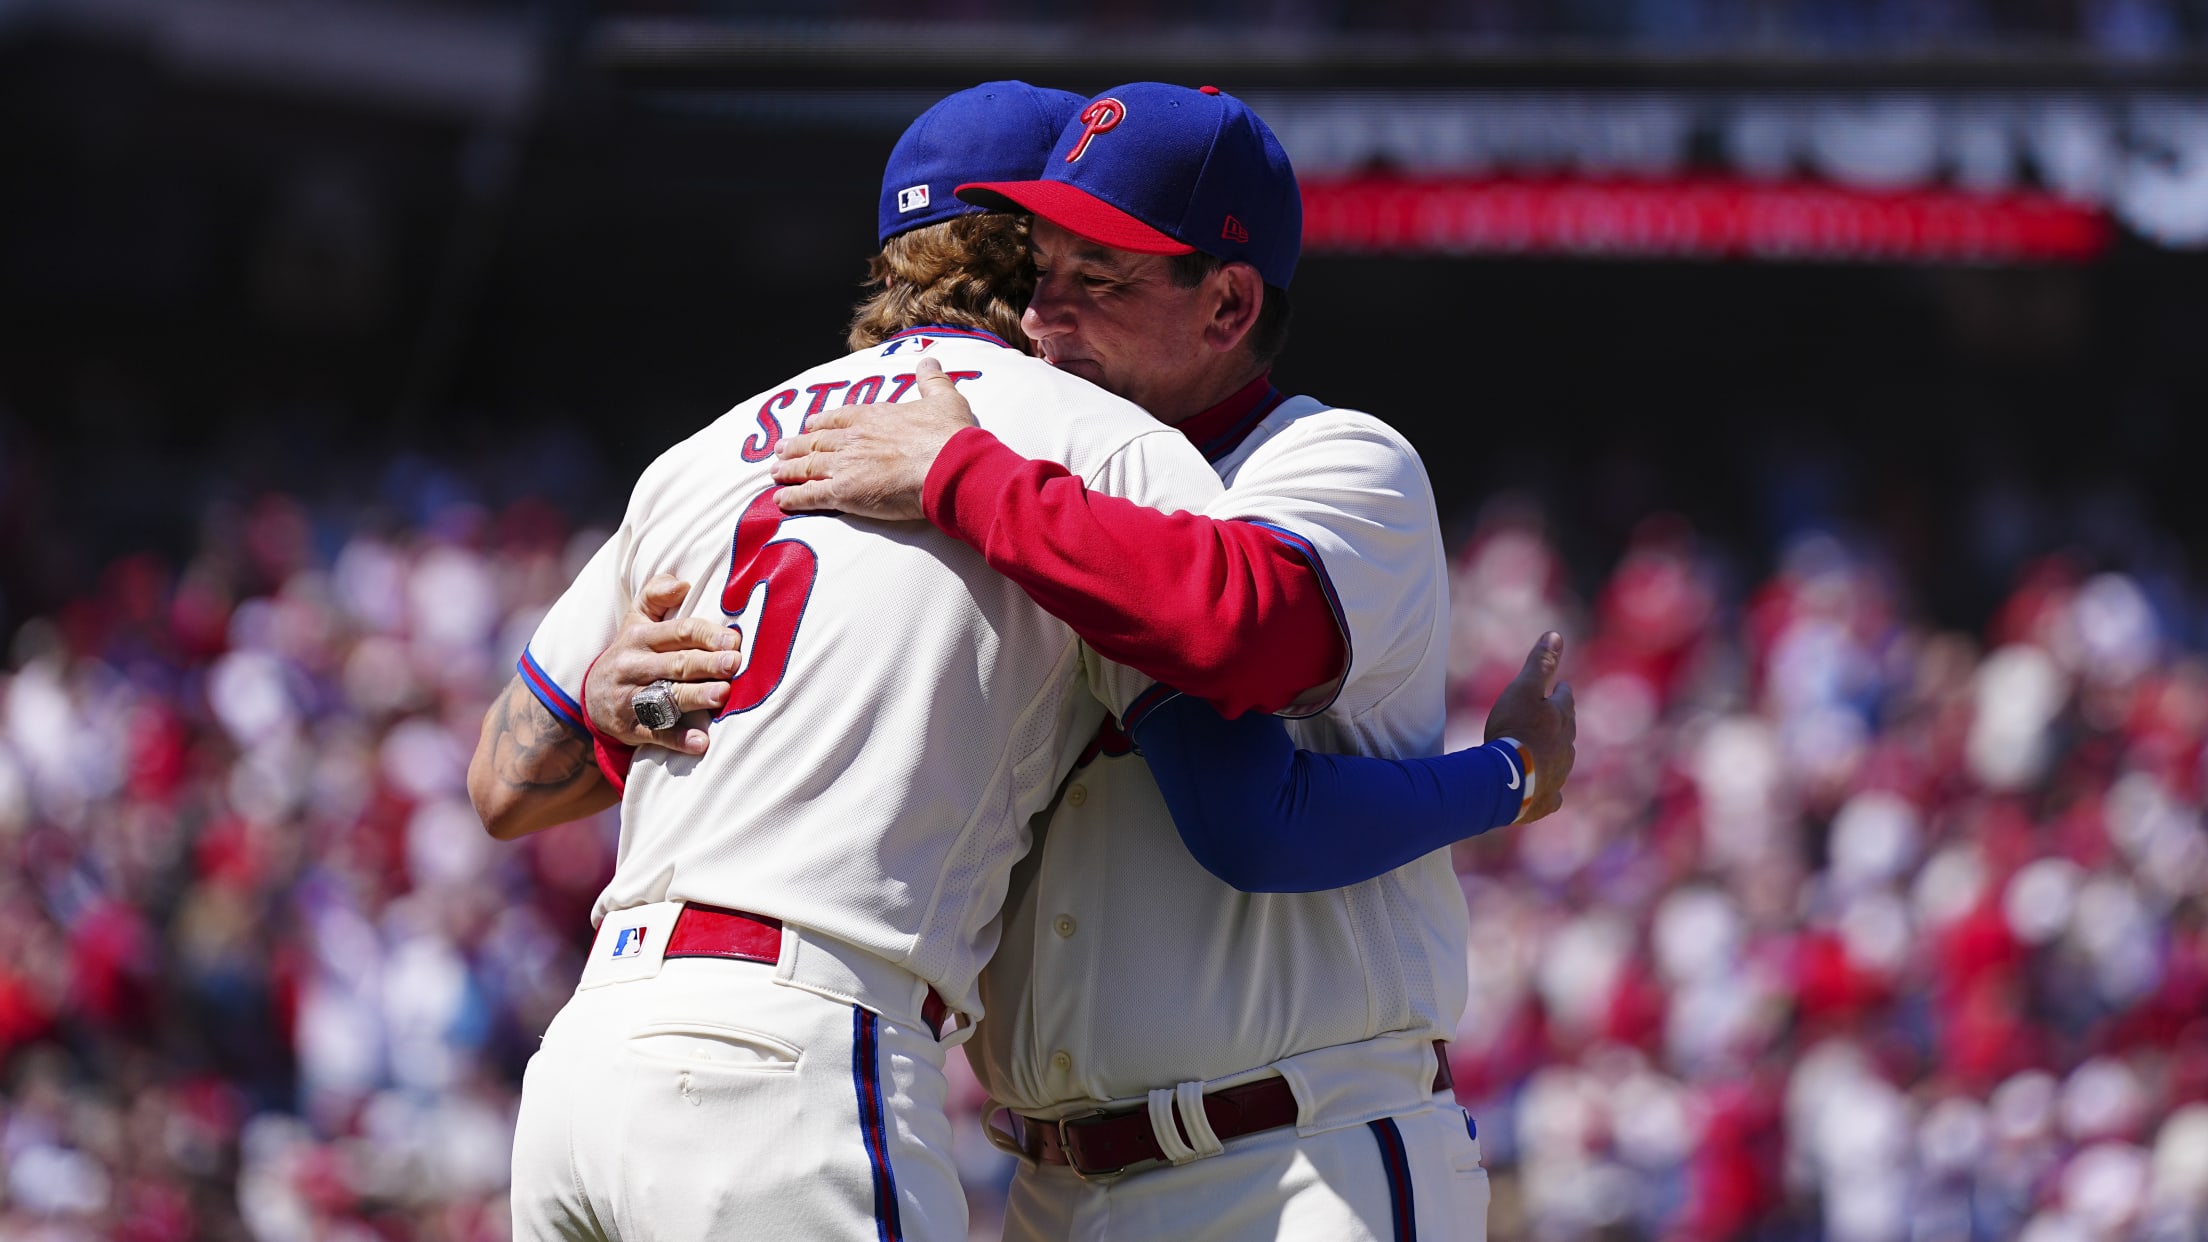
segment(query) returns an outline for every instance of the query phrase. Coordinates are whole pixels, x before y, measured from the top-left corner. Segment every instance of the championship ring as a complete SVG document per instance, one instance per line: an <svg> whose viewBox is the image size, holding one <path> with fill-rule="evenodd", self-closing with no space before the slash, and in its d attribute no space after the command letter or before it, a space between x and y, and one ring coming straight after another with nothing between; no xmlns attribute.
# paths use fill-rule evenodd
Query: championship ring
<svg viewBox="0 0 2208 1242"><path fill-rule="evenodd" d="M674 682L661 678L636 692L632 699L632 710L639 724L646 729L655 732L674 727L679 717L673 697Z"/></svg>

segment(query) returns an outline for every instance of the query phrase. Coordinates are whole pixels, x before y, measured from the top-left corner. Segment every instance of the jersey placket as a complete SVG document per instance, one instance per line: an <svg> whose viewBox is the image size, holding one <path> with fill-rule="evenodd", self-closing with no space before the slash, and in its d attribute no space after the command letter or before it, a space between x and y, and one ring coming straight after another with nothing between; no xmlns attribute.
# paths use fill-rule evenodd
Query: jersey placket
<svg viewBox="0 0 2208 1242"><path fill-rule="evenodd" d="M1100 756L1072 772L1061 795L1051 831L1067 847L1046 852L1036 891L1049 904L1036 910L1034 968L1038 976L1065 979L1102 979L1109 970L1106 932L1119 913L1100 908L1118 888L1098 881L1109 874L1110 826L1106 821L1110 800L1104 787L1104 765L1132 760ZM1057 1002L1048 1012L1037 1011L1039 1039L1032 1071L1051 1099L1095 1098L1098 1067L1088 1061L1098 1047L1094 1010L1098 989L1053 989L1043 993Z"/></svg>

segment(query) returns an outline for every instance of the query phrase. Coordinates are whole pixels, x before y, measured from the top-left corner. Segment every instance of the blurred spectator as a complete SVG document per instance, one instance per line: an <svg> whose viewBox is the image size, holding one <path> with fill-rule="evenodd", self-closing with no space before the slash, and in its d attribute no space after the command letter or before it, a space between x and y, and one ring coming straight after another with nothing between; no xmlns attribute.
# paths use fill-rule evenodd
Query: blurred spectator
<svg viewBox="0 0 2208 1242"><path fill-rule="evenodd" d="M1574 577L1534 506L1508 497L1492 504L1457 554L1450 735L1465 740L1532 633L1562 627L1582 707L1581 756L1567 810L1532 829L1474 840L1455 851L1472 915L1471 1004L1452 1053L1495 1178L1497 1239L2188 1240L2208 1231L2208 836L2201 825L2208 664L2178 642L2189 627L2135 579L2054 560L2024 563L1983 640L1926 629L1878 548L1817 532L1795 538L1764 582L1736 587L1684 521L1646 521L1605 574ZM469 1240L503 1237L507 1151L521 1066L576 977L592 899L611 863L610 818L498 847L475 823L461 786L477 717L539 615L598 540L531 502L490 514L446 479L412 528L363 525L280 496L213 512L186 564L130 557L100 576L98 591L22 628L0 696L0 1238ZM954 1057L953 1106L978 1237L994 1234L1010 1165L983 1138L980 1090Z"/></svg>
<svg viewBox="0 0 2208 1242"><path fill-rule="evenodd" d="M1459 560L1455 704L1478 704L1505 667L1510 632L1560 625L1572 636L1567 668L1583 702L1580 762L1566 811L1533 829L1459 847L1473 917L1473 1003L1456 1047L1461 1097L1479 1116L1497 1186L1498 1238L2195 1239L2208 1227L2195 1187L2208 1046L2198 947L2208 894L2199 667L2163 636L2183 631L2132 578L2031 564L1989 629L1994 650L1922 628L1874 549L1811 533L1780 555L1778 572L1728 609L1716 565L1676 521L1649 522L1603 579L1585 623L1538 525L1506 504L1479 525ZM1479 719L1465 710L1451 736L1476 737Z"/></svg>
<svg viewBox="0 0 2208 1242"><path fill-rule="evenodd" d="M575 568L564 530L540 508L521 506L492 523L472 511L445 511L421 534L356 532L278 496L210 521L196 554L179 574L139 557L104 575L102 591L24 629L0 695L0 1049L7 1072L0 1141L8 1154L0 1237L485 1239L504 1235L503 1187L517 1076L536 1035L572 986L591 898L611 859L610 823L599 821L511 850L487 840L460 790L479 711L530 624Z"/></svg>

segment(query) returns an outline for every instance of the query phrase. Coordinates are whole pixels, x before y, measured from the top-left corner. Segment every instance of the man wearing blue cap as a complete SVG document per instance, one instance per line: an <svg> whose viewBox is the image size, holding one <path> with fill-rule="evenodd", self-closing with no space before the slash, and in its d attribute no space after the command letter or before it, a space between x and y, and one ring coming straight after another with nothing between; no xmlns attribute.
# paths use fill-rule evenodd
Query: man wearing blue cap
<svg viewBox="0 0 2208 1242"><path fill-rule="evenodd" d="M1446 851L1379 857L1389 831L1309 835L1308 825L1244 839L1232 850L1173 820L1203 783L1182 743L1224 743L1229 725L1195 701L1146 696L1124 721L1143 753L1107 727L1055 801L1037 849L1014 870L999 951L981 978L988 1011L971 1058L993 1097L1009 1107L1005 1143L1023 1157L1010 1197L1005 1236L1021 1240L1483 1238L1487 1188L1473 1120L1454 1104L1446 1048L1466 1004L1467 917ZM1187 524L1084 492L1078 481L967 424L958 395L922 370L920 406L832 410L783 444L779 504L927 519L980 551L1098 649L1186 690L1188 677L1242 685L1245 705L1292 708L1295 740L1314 750L1412 757L1439 751L1448 635L1444 555L1427 477L1409 443L1372 416L1276 391L1268 374L1286 334L1286 294L1300 250L1300 196L1286 155L1259 117L1217 90L1136 82L1089 100L1034 176L961 186L970 202L1032 214L1037 289L1021 324L1045 360L1135 401L1200 447L1228 488L1202 515L1268 529L1309 567L1337 625L1321 674L1271 645L1236 664L1229 623L1184 638L1216 658L1177 669L1143 648L1202 613L1206 597L1242 595L1255 557L1221 558ZM1554 807L1570 765L1570 690L1554 685L1562 641L1550 634L1489 719L1531 742L1508 750L1531 817Z"/></svg>
<svg viewBox="0 0 2208 1242"><path fill-rule="evenodd" d="M509 838L621 804L617 865L593 910L597 934L575 994L552 1022L527 1070L513 1156L512 1211L517 1239L965 1239L966 1206L952 1158L943 1057L981 1011L975 981L997 938L996 918L1012 862L1028 847L1028 825L1108 710L1125 712L1149 679L1087 656L1072 632L951 537L858 519L786 517L772 502L774 447L809 412L908 393L924 356L966 387L980 418L1024 454L1062 463L1088 485L1150 505L1200 509L1221 491L1199 454L1136 407L1011 347L1030 282L1023 221L982 214L952 195L959 180L1024 174L1047 150L1078 98L1005 81L950 96L911 127L885 175L874 292L854 317L850 353L756 394L663 455L639 479L622 525L544 618L485 725L468 783L491 833Z"/></svg>
<svg viewBox="0 0 2208 1242"><path fill-rule="evenodd" d="M1004 81L948 97L906 132L884 175L875 287L851 325L853 352L750 399L655 462L638 483L624 524L543 620L485 725L469 784L493 835L515 837L621 803L622 837L583 977L528 1068L514 1154L513 1211L517 1238L964 1238L964 1201L949 1155L942 1054L982 1011L975 980L997 937L996 912L1028 825L1110 710L1130 718L1149 678L1102 662L971 550L945 536L861 520L785 520L767 473L777 441L805 415L914 389L915 357L945 362L1005 451L1049 461L1089 495L1201 510L1222 490L1194 447L1131 405L1010 348L1029 284L1022 220L981 214L949 192L972 176L1018 176L1040 159L1079 99ZM1500 743L1445 759L1472 787L1436 766L1420 782L1456 791L1443 816L1426 807L1426 830L1457 835L1519 814L1518 751ZM1277 595L1285 568L1311 573L1299 557L1256 566L1243 576ZM1268 615L1238 631L1259 650L1291 646ZM1179 514L1170 520L1247 536L1246 525Z"/></svg>
<svg viewBox="0 0 2208 1242"><path fill-rule="evenodd" d="M516 1146L514 1206L517 1236L963 1236L963 1203L946 1171L941 1068L944 1013L979 1014L974 976L993 936L991 896L1024 840L1018 824L1091 731L1068 673L1160 747L1221 760L1160 770L1160 785L1190 821L1282 833L1357 825L1363 811L1391 829L1348 850L1309 840L1282 866L1248 868L1222 832L1206 865L1238 884L1292 888L1374 877L1457 837L1555 805L1529 770L1534 753L1569 756L1568 738L1524 748L1508 739L1442 759L1401 764L1296 753L1276 723L1253 736L1206 731L1223 720L1136 690L1148 680L1070 651L961 550L853 522L793 531L754 477L797 411L903 395L926 367L900 372L898 353L977 364L935 382L966 380L987 424L999 408L1021 412L996 448L1036 455L1098 503L1112 490L1198 509L1220 489L1188 443L1055 370L1006 354L1025 273L1020 220L977 216L944 191L994 160L1031 168L1070 97L999 82L949 97L907 131L884 176L876 293L853 320L853 354L747 403L658 462L639 484L627 523L545 620L486 724L469 785L494 835L515 836L624 801L622 853L598 909L599 936L581 985L531 1065ZM1246 522L1152 513L1234 565L1237 598L1210 601L1261 672L1203 687L1216 702L1282 705L1340 662L1323 575L1299 536ZM1097 634L1200 684L1208 668L1166 658L1194 646L1155 631ZM746 633L741 653L684 579L722 582L718 610ZM1302 819L1245 814L1297 786ZM1531 671L1517 718L1541 733L1541 704ZM1106 615L1124 615L1109 583L1092 583ZM1094 1153L1107 1132L1089 1129L1069 1149Z"/></svg>

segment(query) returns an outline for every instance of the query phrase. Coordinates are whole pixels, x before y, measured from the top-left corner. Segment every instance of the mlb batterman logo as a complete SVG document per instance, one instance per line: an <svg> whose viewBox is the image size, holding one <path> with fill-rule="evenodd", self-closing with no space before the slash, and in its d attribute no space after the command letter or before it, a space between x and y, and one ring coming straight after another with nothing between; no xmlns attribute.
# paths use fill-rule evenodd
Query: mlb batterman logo
<svg viewBox="0 0 2208 1242"><path fill-rule="evenodd" d="M1080 160L1095 137L1116 128L1126 116L1126 106L1115 98L1107 97L1090 102L1077 117L1084 123L1084 131L1064 161L1071 164Z"/></svg>
<svg viewBox="0 0 2208 1242"><path fill-rule="evenodd" d="M643 951L647 930L644 926L621 928L609 957L616 959L640 956Z"/></svg>
<svg viewBox="0 0 2208 1242"><path fill-rule="evenodd" d="M923 183L900 190L897 196L898 212L902 214L925 208L929 205L929 186Z"/></svg>

